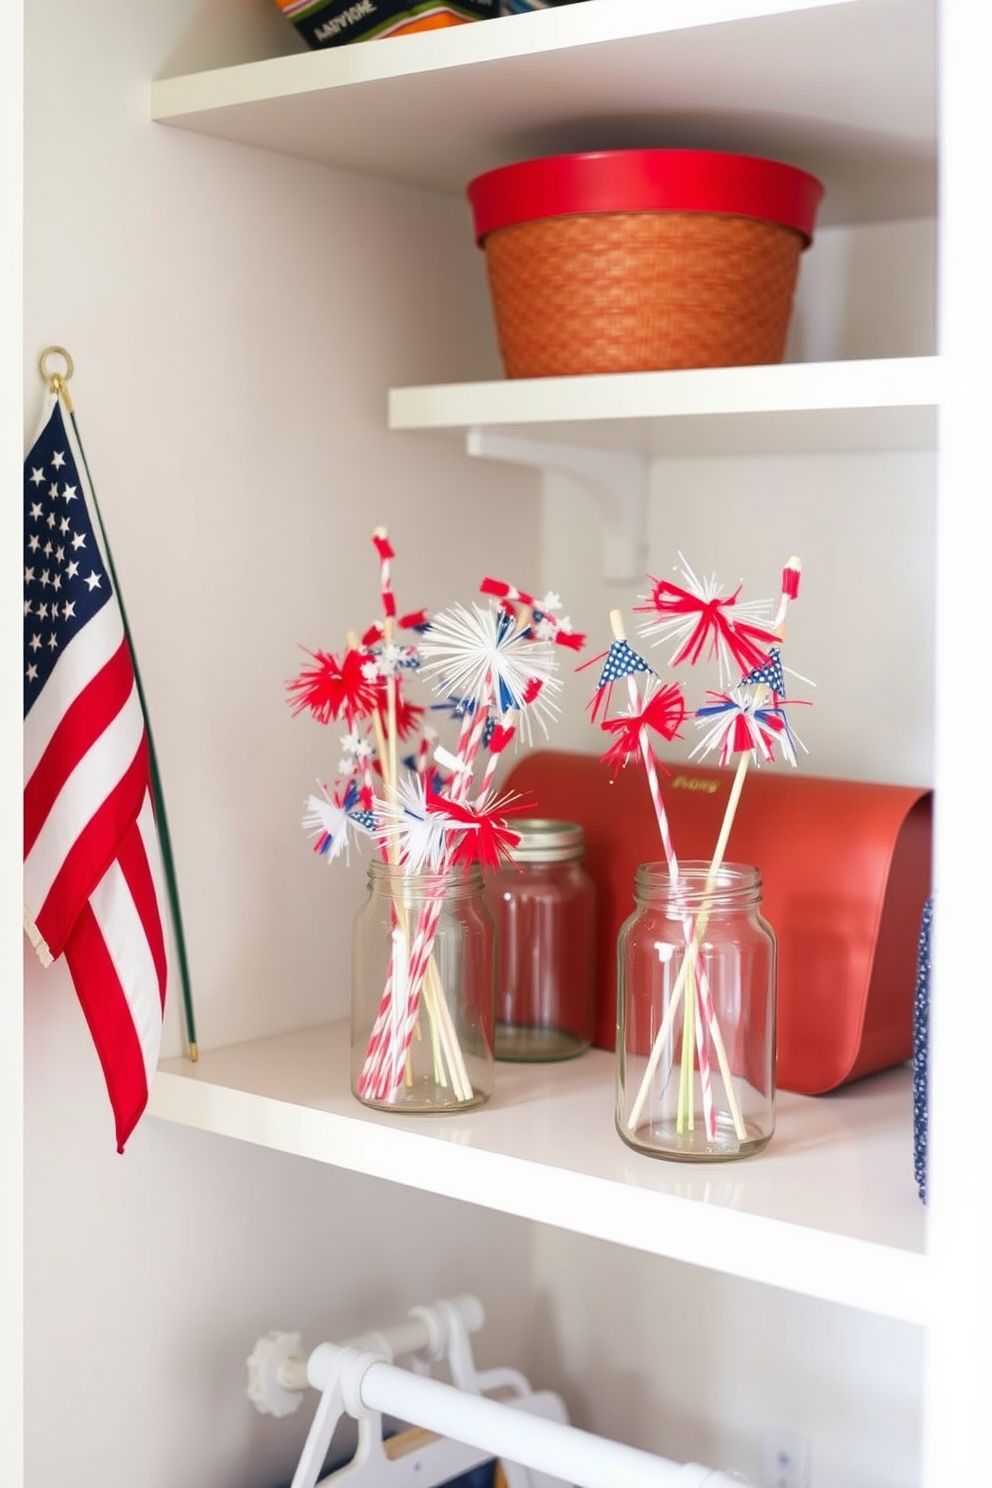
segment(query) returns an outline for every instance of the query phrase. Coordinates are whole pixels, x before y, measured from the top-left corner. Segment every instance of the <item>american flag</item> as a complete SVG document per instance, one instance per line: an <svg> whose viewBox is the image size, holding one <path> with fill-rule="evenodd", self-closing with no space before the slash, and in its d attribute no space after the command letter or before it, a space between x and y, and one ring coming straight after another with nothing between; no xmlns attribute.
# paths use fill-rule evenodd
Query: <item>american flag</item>
<svg viewBox="0 0 992 1488"><path fill-rule="evenodd" d="M59 398L53 394L40 433L24 462L24 872L25 927L44 966L63 955L103 1068L121 1152L143 1112L158 1058L167 980L167 906L150 781L150 760L145 721L123 618L94 520L95 507L75 429L63 417Z"/></svg>

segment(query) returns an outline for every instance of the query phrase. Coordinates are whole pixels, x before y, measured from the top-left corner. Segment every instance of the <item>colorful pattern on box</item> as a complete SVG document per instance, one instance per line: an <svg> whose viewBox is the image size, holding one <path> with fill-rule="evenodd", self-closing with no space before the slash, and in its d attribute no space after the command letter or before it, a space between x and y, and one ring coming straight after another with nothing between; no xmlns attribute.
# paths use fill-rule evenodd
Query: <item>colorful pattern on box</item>
<svg viewBox="0 0 992 1488"><path fill-rule="evenodd" d="M419 4L406 0L275 0L283 15L290 20L310 48L318 49L423 30L437 29L497 16L497 0L419 0Z"/></svg>
<svg viewBox="0 0 992 1488"><path fill-rule="evenodd" d="M501 0L500 7L500 15L507 16L548 8L553 8L559 5L577 3L577 0Z"/></svg>

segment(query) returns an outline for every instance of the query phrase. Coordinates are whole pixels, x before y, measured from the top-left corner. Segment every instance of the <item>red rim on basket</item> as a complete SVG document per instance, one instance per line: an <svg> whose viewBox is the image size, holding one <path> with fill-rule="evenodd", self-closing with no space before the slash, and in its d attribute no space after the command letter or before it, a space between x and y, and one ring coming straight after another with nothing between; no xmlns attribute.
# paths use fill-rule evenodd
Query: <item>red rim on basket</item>
<svg viewBox="0 0 992 1488"><path fill-rule="evenodd" d="M467 188L478 245L489 233L508 226L564 215L668 210L726 214L761 219L794 229L802 235L807 246L812 240L816 212L825 189L813 174L784 163L751 156L707 150L647 149L579 153L539 158L494 169L473 179Z"/></svg>

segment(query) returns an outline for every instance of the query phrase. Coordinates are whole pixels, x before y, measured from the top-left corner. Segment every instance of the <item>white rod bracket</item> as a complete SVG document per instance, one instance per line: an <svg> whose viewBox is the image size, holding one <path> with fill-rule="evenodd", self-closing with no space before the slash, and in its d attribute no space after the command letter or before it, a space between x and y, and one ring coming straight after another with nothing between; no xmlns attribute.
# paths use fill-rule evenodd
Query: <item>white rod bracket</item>
<svg viewBox="0 0 992 1488"><path fill-rule="evenodd" d="M515 1371L490 1371L480 1376L475 1367L469 1335L482 1329L486 1317L480 1300L470 1293L411 1309L406 1319L384 1330L370 1331L346 1341L345 1347L371 1353L389 1362L408 1354L413 1370L429 1371L430 1365L448 1356L453 1378L460 1388L481 1391L495 1383L517 1387L521 1394L530 1387ZM247 1360L247 1395L260 1413L283 1416L293 1413L300 1405L303 1392L309 1387L308 1368L300 1332L273 1331L259 1338Z"/></svg>
<svg viewBox="0 0 992 1488"><path fill-rule="evenodd" d="M561 472L580 483L591 495L600 511L603 540L603 577L610 581L631 582L644 578L647 556L647 459L633 452L596 449L498 433L473 427L466 435L467 454Z"/></svg>

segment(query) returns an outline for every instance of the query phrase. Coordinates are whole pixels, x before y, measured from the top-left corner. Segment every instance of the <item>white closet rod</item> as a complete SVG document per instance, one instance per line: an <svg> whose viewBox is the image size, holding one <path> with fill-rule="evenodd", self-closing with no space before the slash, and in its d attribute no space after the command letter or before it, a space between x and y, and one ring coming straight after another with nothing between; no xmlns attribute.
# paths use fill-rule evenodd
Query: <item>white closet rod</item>
<svg viewBox="0 0 992 1488"><path fill-rule="evenodd" d="M355 1349L323 1343L311 1353L308 1363L309 1381L316 1389L340 1389L346 1411L357 1419L370 1413L383 1413L482 1450L494 1457L522 1465L581 1488L740 1488L741 1479L697 1464L681 1464L564 1424L533 1416L513 1406L465 1392L434 1378L421 1376Z"/></svg>

